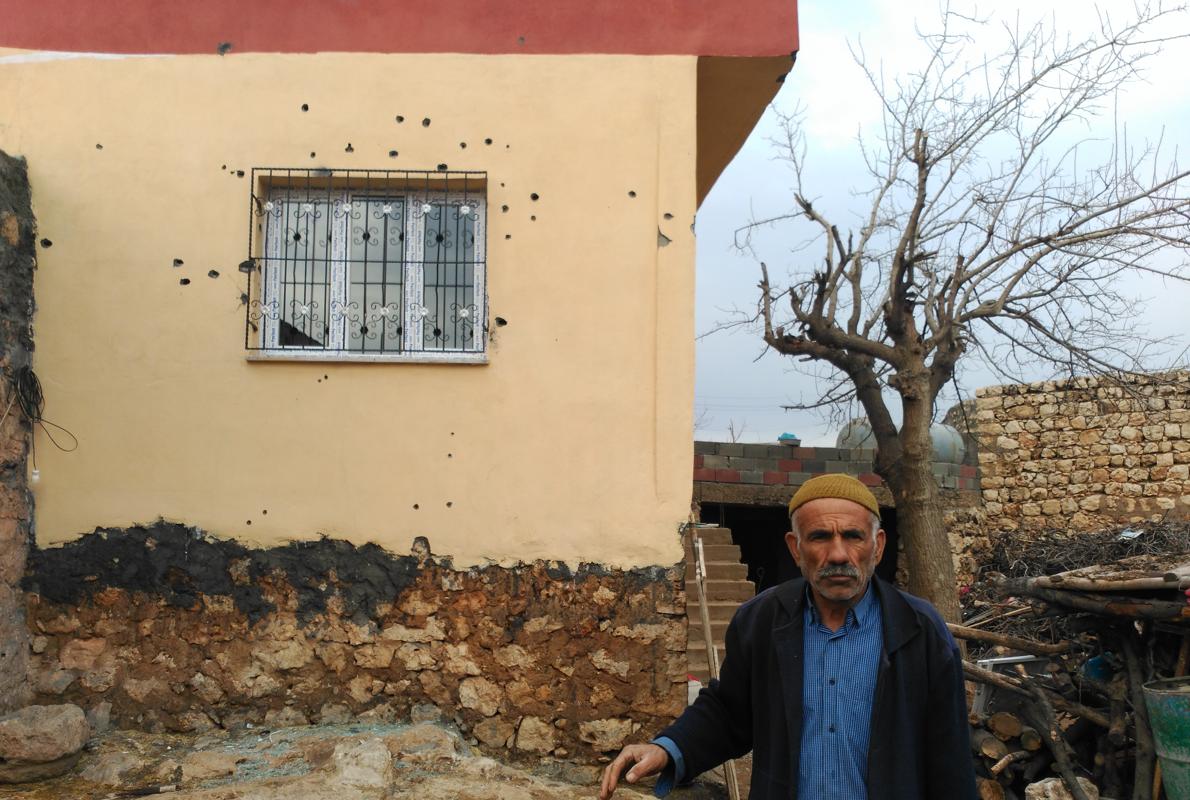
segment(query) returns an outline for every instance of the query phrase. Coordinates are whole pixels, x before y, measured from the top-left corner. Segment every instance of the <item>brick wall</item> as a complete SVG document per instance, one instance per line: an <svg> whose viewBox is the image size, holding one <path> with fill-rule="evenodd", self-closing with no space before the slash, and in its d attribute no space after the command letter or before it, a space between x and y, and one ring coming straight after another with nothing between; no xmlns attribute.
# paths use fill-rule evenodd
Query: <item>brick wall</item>
<svg viewBox="0 0 1190 800"><path fill-rule="evenodd" d="M983 494L989 527L1004 529L1032 529L1056 527L1072 530L1091 530L1117 523L1190 516L1190 371L1135 378L1126 387L1096 378L983 388L976 393L976 421Z"/></svg>
<svg viewBox="0 0 1190 800"><path fill-rule="evenodd" d="M795 488L816 475L839 472L853 475L870 487L882 488L882 481L872 470L874 450L776 445L706 442L695 442L694 479L695 483L744 484ZM978 490L977 468L971 464L935 463L934 473L943 489Z"/></svg>

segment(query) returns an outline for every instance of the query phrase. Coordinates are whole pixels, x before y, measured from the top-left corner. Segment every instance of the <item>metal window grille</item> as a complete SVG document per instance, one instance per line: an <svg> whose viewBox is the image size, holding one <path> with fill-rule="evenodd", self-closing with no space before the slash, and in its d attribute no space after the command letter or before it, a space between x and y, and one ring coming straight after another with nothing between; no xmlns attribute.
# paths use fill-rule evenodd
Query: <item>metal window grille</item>
<svg viewBox="0 0 1190 800"><path fill-rule="evenodd" d="M335 354L386 357L398 360L402 356L468 360L484 353L486 341L486 172L257 168L252 171L251 217L245 345L249 351L282 357L309 354Z"/></svg>

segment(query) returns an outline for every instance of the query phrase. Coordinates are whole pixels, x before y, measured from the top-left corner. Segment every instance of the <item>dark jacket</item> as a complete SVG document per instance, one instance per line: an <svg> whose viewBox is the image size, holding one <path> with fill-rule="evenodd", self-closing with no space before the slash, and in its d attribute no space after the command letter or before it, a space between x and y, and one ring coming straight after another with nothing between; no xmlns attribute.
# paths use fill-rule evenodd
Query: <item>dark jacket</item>
<svg viewBox="0 0 1190 800"><path fill-rule="evenodd" d="M752 750L753 764L750 800L797 800L801 735L805 580L799 578L769 589L742 605L733 619L726 634L726 654L719 681L712 681L676 722L660 734L674 740L683 755L687 779ZM973 800L977 797L969 739L966 703L960 654L939 613L930 605L876 578L872 579L881 604L883 644L873 703L867 777L868 800Z"/></svg>

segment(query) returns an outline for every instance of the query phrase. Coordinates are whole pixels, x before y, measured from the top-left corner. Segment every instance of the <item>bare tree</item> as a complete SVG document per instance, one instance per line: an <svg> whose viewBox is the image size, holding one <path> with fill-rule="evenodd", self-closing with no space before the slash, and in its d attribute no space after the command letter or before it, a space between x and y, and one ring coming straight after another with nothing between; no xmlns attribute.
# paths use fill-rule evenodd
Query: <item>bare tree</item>
<svg viewBox="0 0 1190 800"><path fill-rule="evenodd" d="M1007 379L1042 361L1056 372L1117 374L1140 370L1157 342L1138 335L1131 322L1138 308L1117 281L1130 272L1185 280L1185 252L1190 245L1190 175L1162 152L1160 143L1131 146L1121 130L1106 140L1089 138L1087 122L1109 111L1122 88L1139 79L1141 66L1170 39L1169 26L1184 10L1140 3L1123 22L1100 13L1095 34L1083 39L1059 35L1057 23L998 25L943 7L939 32L918 32L927 54L921 70L888 81L861 51L852 49L883 111L876 135L858 140L870 182L864 197L868 210L847 233L816 206L802 180L807 151L798 113L783 118L782 153L793 169L795 209L789 214L753 222L737 231L737 245L752 251L757 229L780 223L809 227L810 264L792 264L789 284L775 287L763 262L757 316L767 347L819 367L821 403L858 402L872 426L877 449L874 467L896 498L898 529L906 542L910 591L928 598L952 621L959 613L951 553L931 464L930 429L937 399L965 355L981 357ZM977 37L982 48L998 34L1004 43L995 55L966 60ZM900 426L889 409L900 403Z"/></svg>

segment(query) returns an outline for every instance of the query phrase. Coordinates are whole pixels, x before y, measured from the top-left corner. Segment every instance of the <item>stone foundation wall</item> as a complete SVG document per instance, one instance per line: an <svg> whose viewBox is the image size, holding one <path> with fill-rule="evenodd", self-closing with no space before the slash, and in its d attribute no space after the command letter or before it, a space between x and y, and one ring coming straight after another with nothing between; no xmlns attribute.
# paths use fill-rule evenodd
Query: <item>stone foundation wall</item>
<svg viewBox="0 0 1190 800"><path fill-rule="evenodd" d="M1190 373L1181 372L1135 379L1126 387L1097 378L984 388L976 393L976 423L983 494L989 528L1010 530L1054 527L1075 530L1093 530L1117 523L1190 516Z"/></svg>
<svg viewBox="0 0 1190 800"><path fill-rule="evenodd" d="M686 693L686 623L681 567L617 571L586 564L576 572L554 562L459 570L431 554L424 538L415 542L415 555L396 557L373 545L359 547L328 539L257 551L177 525L161 522L144 528L97 531L65 546L32 552L26 582L32 657L30 667L39 702L70 701L128 727L178 731L252 724L339 720L361 714L402 720L433 704L490 752L589 759L618 748L628 737L649 735L683 710Z"/></svg>
<svg viewBox="0 0 1190 800"><path fill-rule="evenodd" d="M29 366L32 351L33 277L35 258L35 234L25 162L0 152L0 714L26 704L29 690L25 680L28 644L23 597L19 585L25 566L29 540L32 505L26 478L31 426L15 401L12 380L14 370Z"/></svg>

